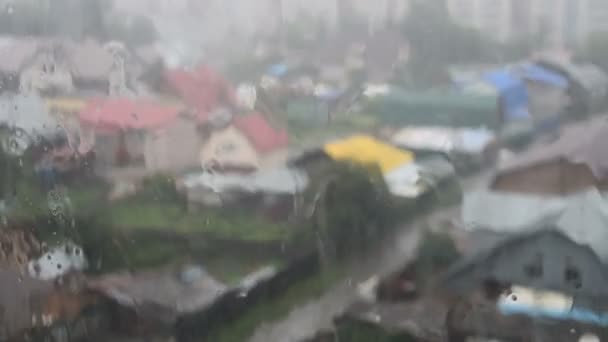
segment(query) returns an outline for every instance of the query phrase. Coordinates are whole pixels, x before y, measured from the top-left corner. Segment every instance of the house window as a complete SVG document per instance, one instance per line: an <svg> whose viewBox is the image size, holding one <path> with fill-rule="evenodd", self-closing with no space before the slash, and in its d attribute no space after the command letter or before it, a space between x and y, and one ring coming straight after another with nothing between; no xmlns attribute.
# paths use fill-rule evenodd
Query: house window
<svg viewBox="0 0 608 342"><path fill-rule="evenodd" d="M573 266L569 265L565 268L564 273L564 279L567 285L572 287L576 289L580 289L582 286L582 276L580 270Z"/></svg>
<svg viewBox="0 0 608 342"><path fill-rule="evenodd" d="M543 275L543 259L542 254L536 254L533 261L525 265L523 270L525 275L529 278L535 278L533 279L541 278Z"/></svg>

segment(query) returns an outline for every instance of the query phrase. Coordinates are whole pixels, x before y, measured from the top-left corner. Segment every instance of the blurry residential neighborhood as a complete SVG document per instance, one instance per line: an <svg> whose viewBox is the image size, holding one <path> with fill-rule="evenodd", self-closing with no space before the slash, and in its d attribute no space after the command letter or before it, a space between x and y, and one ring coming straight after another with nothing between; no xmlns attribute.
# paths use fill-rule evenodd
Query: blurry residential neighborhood
<svg viewBox="0 0 608 342"><path fill-rule="evenodd" d="M252 341L388 341L463 342L470 338L513 341L600 341L608 338L607 247L608 121L608 2L587 0L340 0L324 1L274 0L245 1L141 0L0 0L0 341Z"/></svg>

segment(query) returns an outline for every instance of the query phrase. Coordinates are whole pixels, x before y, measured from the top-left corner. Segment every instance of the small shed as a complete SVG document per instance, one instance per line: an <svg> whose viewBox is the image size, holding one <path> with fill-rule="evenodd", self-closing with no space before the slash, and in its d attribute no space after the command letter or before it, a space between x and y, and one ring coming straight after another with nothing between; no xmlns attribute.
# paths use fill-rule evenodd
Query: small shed
<svg viewBox="0 0 608 342"><path fill-rule="evenodd" d="M590 121L565 128L558 139L551 143L535 146L500 167L490 186L492 190L507 192L529 193L551 195L565 195L581 191L593 187L603 190L608 189L608 151L605 147L605 143L608 132L608 120L605 116Z"/></svg>
<svg viewBox="0 0 608 342"><path fill-rule="evenodd" d="M227 287L215 279L199 266L193 265L187 265L178 268L168 267L163 269L144 271L135 274L124 273L104 275L88 281L89 289L102 295L115 305L117 312L121 314L115 317L118 330L127 329L131 332L137 331L144 332L157 332L170 331L181 316L202 311L208 308L227 291ZM120 321L122 314L122 318L131 317L130 321Z"/></svg>
<svg viewBox="0 0 608 342"><path fill-rule="evenodd" d="M228 174L203 172L186 176L178 181L179 185L186 194L189 206L216 207L228 207L232 206L249 207L253 206L257 211L261 211L275 217L285 217L297 210L300 205L299 198L306 189L309 182L307 174L296 169L281 167L259 171L252 174Z"/></svg>

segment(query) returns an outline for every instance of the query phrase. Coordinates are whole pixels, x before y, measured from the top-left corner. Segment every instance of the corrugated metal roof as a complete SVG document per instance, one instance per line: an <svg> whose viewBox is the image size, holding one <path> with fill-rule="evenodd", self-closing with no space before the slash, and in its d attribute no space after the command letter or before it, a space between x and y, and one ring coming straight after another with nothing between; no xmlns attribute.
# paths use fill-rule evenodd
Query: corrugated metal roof
<svg viewBox="0 0 608 342"><path fill-rule="evenodd" d="M538 145L531 148L526 152L502 166L499 171L499 175L539 165L545 163L557 160L562 159L574 164L583 164L588 166L598 180L604 179L608 174L608 152L605 139L608 139L608 117L604 116L599 118L573 126L565 128L558 140L552 143L544 145Z"/></svg>
<svg viewBox="0 0 608 342"><path fill-rule="evenodd" d="M304 190L308 184L308 176L303 172L296 169L286 168L278 168L247 175L231 174L220 174L202 173L185 176L182 181L185 186L189 188L204 187L219 193L230 191L239 191L253 193L259 192L273 194L295 194Z"/></svg>

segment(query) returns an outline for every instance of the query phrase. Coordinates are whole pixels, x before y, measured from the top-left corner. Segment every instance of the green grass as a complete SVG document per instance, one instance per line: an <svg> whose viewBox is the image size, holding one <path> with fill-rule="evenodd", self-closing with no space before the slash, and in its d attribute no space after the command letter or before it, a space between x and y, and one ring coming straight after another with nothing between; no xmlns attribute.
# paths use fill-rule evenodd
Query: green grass
<svg viewBox="0 0 608 342"><path fill-rule="evenodd" d="M233 239L256 242L278 241L284 238L289 232L289 225L273 223L256 216L237 212L227 213L209 209L198 212L189 212L179 204L162 202L130 200L117 202L111 205L108 212L110 216L109 219L112 225L124 231L129 231L145 229L162 230L170 230L177 233L190 234L195 234L199 233L223 239Z"/></svg>
<svg viewBox="0 0 608 342"><path fill-rule="evenodd" d="M234 239L257 242L277 241L283 239L290 231L289 224L273 223L251 213L240 212L236 211L230 212L209 209L198 212L188 212L180 202L129 199L111 203L106 200L107 189L103 184L95 183L88 183L70 187L66 191L72 204L72 215L76 217L86 217L94 215L104 215L104 223L111 226L127 232L145 229L160 230L170 230L176 233L189 234L204 234L220 239ZM9 215L11 220L21 222L50 217L50 213L46 194L42 192L38 184L30 179L25 179L17 182L17 194L14 205Z"/></svg>
<svg viewBox="0 0 608 342"><path fill-rule="evenodd" d="M144 240L136 239L126 239L121 243L108 246L113 252L111 263L104 265L104 272L123 269L127 267L131 269L142 269L185 261L192 261L200 263L215 277L224 283L232 285L238 283L244 276L265 266L281 267L285 261L278 257L269 256L247 255L242 252L229 251L217 254L209 254L209 246L193 244L183 241L167 240L159 238L149 238Z"/></svg>
<svg viewBox="0 0 608 342"><path fill-rule="evenodd" d="M343 275L343 271L338 268L325 270L289 288L285 293L274 298L263 301L255 305L236 321L229 324L221 328L210 336L207 340L217 342L227 342L246 341L255 331L255 329L264 323L269 323L284 317L293 309L319 297L334 285Z"/></svg>

